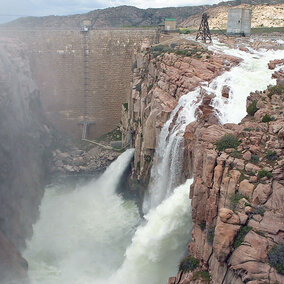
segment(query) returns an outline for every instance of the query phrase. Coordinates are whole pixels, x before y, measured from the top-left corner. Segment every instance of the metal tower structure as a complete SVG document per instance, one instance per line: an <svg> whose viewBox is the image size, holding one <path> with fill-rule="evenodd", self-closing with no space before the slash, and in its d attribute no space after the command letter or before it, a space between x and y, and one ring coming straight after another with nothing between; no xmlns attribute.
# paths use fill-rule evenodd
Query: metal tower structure
<svg viewBox="0 0 284 284"><path fill-rule="evenodd" d="M89 27L84 25L83 27L82 25L81 33L83 37L82 41L83 49L83 102L83 120L79 124L83 125L82 126L82 140L87 138L88 126L95 123L95 121L87 119L91 116L90 115L88 111L88 107L89 103L88 100L90 96L90 78L89 57L90 52L89 47Z"/></svg>
<svg viewBox="0 0 284 284"><path fill-rule="evenodd" d="M205 13L204 14L203 12L202 17L201 23L196 37L196 40L201 39L205 44L207 39L211 42L212 40L210 31L208 21L209 16Z"/></svg>

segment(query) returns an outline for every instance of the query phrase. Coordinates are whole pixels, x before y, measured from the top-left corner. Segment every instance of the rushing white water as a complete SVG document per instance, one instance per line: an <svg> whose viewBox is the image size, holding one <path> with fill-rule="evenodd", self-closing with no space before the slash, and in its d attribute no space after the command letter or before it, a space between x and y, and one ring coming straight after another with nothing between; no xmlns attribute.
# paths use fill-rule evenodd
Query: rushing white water
<svg viewBox="0 0 284 284"><path fill-rule="evenodd" d="M151 209L156 208L163 200L171 195L173 189L180 183L180 179L183 167L183 149L184 151L183 142L184 142L183 135L187 125L195 120L195 112L199 105L198 98L200 94L200 88L195 88L197 89L181 97L175 109L171 114L170 119L166 122L161 131L154 159L154 166L151 172L151 182L150 187L144 198L143 206L143 210L146 214Z"/></svg>
<svg viewBox="0 0 284 284"><path fill-rule="evenodd" d="M33 284L90 284L103 283L108 274L116 271L123 261L125 251L130 242L140 217L137 208L133 202L126 202L119 196L115 194L115 190L124 171L128 165L133 155L133 148L122 154L106 171L98 180L94 180L73 190L52 187L46 190L40 209L40 219L34 226L34 233L32 239L28 242L24 257L29 261L29 276Z"/></svg>
<svg viewBox="0 0 284 284"><path fill-rule="evenodd" d="M171 196L165 200L154 210L148 213L145 217L147 223L138 228L132 240L132 244L128 248L126 252L126 259L122 266L112 277L109 282L117 284L128 283L143 284L147 283L156 284L160 284L167 283L169 276L177 274L177 266L180 259L186 252L186 246L188 242L191 228L191 212L190 201L188 197L190 185L193 181L189 179L186 183L176 188Z"/></svg>
<svg viewBox="0 0 284 284"><path fill-rule="evenodd" d="M151 175L152 182L143 205L146 214L142 225L136 227L141 222L136 205L131 201L126 202L114 192L122 175L133 155L133 150L128 150L117 159L98 180L94 180L73 190L66 188L51 188L47 189L40 208L40 218L34 227L34 234L24 254L29 262L29 274L32 284L115 284L163 284L167 282L167 278L177 272L177 263L186 251L186 244L189 238L191 227L189 189L192 180L188 180L184 185L177 187L181 180L183 156L183 135L187 125L195 120L195 114L200 102L200 87L181 97L177 106L162 129L158 143ZM251 91L266 89L267 85L276 83L271 77L273 71L268 69L267 64L270 60L284 58L284 51L257 51L251 50L250 54L234 49L230 49L222 44L215 42L211 49L215 51L241 57L243 62L201 88L216 96L212 103L221 122L239 122L246 114L246 99ZM231 91L229 99L223 98L221 94L224 85L228 85Z"/></svg>
<svg viewBox="0 0 284 284"><path fill-rule="evenodd" d="M215 41L214 45L210 49L216 52L221 52L233 56L242 58L243 60L238 66L234 67L228 72L226 72L212 81L208 87L204 87L208 94L213 93L215 96L212 105L215 109L221 123L239 123L246 114L246 100L250 93L257 90L262 91L266 89L268 85L275 85L277 79L272 79L272 74L276 71L268 69L268 63L272 60L284 58L284 50L266 50L262 49L257 51L249 48L250 53L245 52L238 49L231 49L226 46ZM222 90L223 86L228 86L230 89L230 94L228 100L222 96Z"/></svg>

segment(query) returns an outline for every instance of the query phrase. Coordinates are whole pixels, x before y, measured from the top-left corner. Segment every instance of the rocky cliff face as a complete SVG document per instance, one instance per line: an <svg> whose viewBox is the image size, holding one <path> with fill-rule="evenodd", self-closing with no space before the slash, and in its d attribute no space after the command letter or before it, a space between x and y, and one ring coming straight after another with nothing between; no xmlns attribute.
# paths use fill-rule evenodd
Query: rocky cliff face
<svg viewBox="0 0 284 284"><path fill-rule="evenodd" d="M23 275L27 265L18 252L25 246L25 239L31 235L32 231L32 226L37 216L38 208L42 195L47 171L46 170L49 155L48 150L51 144L52 138L51 131L46 124L40 105L39 92L31 78L31 74L28 61L24 54L25 47L21 43L7 39L1 39L0 44L0 157L1 170L0 175L0 281L5 283L5 278L12 275L15 278L23 279Z"/></svg>
<svg viewBox="0 0 284 284"><path fill-rule="evenodd" d="M167 45L161 45L150 48L146 46L144 51L136 54L135 61L133 65L133 77L132 92L128 104L124 105L122 116L122 131L125 144L129 142L135 148L134 163L134 175L142 185L148 184L149 172L151 166L158 136L163 125L167 121L172 110L175 108L180 97L200 85L200 82L208 82L232 66L239 62L239 59L228 56L216 56L199 44L185 40L180 40L172 42ZM211 108L203 104L205 113Z"/></svg>
<svg viewBox="0 0 284 284"><path fill-rule="evenodd" d="M192 216L194 224L191 241L188 247L189 255L199 260L199 266L192 272L180 271L178 275L169 279L169 284L209 283L237 284L246 283L254 284L263 283L284 283L283 275L274 267L269 264L272 258L271 249L282 251L277 245L283 243L284 193L284 147L283 84L283 73L275 72L274 77L278 78L278 86L263 92L255 92L248 97L247 104L250 113L239 125L231 124L220 125L210 105L211 97L204 95L200 107L197 121L188 125L185 133L184 178L195 177L189 196L192 200ZM144 52L136 55L132 92L129 104L123 108L122 128L125 140L129 140L135 148L135 154L133 174L144 185L148 183L157 139L161 128L176 105L179 97L199 85L201 81L209 81L222 72L239 61L234 58L217 57L194 43L179 42L169 53L162 52L165 48L151 48ZM217 142L224 136L234 140L237 148L217 146ZM270 62L271 70L281 62ZM228 97L229 93L223 88L223 95ZM178 56L186 49L191 51Z"/></svg>
<svg viewBox="0 0 284 284"><path fill-rule="evenodd" d="M252 28L269 27L283 27L284 17L284 4L275 4L269 3L272 5L253 5L245 4L239 5L233 8L246 8L252 10L252 20L251 24ZM208 21L211 29L227 29L228 10L233 7L227 6L218 6L216 7L211 7L205 11L210 17ZM200 24L202 15L193 15L191 16L180 24L181 27L189 27L193 29L198 29Z"/></svg>

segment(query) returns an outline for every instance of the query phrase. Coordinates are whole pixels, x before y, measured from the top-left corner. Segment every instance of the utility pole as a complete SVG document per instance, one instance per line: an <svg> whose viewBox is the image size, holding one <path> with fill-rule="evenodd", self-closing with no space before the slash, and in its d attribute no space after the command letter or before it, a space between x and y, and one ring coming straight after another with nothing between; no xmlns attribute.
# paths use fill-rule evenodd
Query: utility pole
<svg viewBox="0 0 284 284"><path fill-rule="evenodd" d="M210 31L208 21L209 16L205 13L203 13L202 16L202 18L198 33L197 32L196 40L201 39L205 44L207 39L211 42L212 42L211 34Z"/></svg>

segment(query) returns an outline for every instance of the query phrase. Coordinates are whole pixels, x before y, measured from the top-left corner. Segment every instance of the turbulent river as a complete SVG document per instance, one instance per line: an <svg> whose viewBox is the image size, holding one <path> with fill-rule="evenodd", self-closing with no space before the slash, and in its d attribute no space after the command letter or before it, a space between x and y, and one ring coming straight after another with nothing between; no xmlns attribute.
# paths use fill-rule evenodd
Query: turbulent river
<svg viewBox="0 0 284 284"><path fill-rule="evenodd" d="M160 134L151 175L153 180L143 203L144 219L140 218L137 207L134 202L125 200L115 192L118 185L133 156L134 150L129 149L113 162L102 176L87 183L73 188L67 185L52 186L47 188L40 208L40 218L35 225L32 239L28 241L24 256L29 261L29 275L32 284L156 284L166 284L169 276L177 274L179 260L186 254L191 228L189 190L192 180L188 180L185 184L179 186L182 169L183 143L183 135L186 125L195 120L194 114L197 107L200 88L181 97L169 120L164 126ZM273 71L268 69L267 64L270 60L284 58L284 51L262 50L248 53L235 49L231 49L215 41L211 48L215 52L221 52L243 58L242 63L218 77L209 84L203 84L203 88L209 93L215 93L213 104L221 123L233 122L238 123L246 114L246 99L251 91L264 90L270 84L275 84L275 80L271 78ZM229 86L231 91L229 99L222 98L221 92L224 85ZM174 127L170 128L173 118L181 106Z"/></svg>

